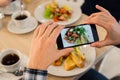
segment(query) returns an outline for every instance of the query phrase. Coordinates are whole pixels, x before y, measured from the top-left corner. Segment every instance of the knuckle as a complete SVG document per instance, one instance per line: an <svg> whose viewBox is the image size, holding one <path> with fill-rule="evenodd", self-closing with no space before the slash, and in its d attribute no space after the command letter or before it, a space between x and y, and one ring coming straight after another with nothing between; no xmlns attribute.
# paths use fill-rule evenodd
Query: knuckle
<svg viewBox="0 0 120 80"><path fill-rule="evenodd" d="M99 23L99 16L95 21L95 23Z"/></svg>
<svg viewBox="0 0 120 80"><path fill-rule="evenodd" d="M98 48L101 48L102 46L101 42L100 44L99 42L97 45Z"/></svg>
<svg viewBox="0 0 120 80"><path fill-rule="evenodd" d="M95 13L93 13L89 16L95 16Z"/></svg>
<svg viewBox="0 0 120 80"><path fill-rule="evenodd" d="M51 43L52 45L54 41L52 39L48 39L47 42L47 43L50 47Z"/></svg>
<svg viewBox="0 0 120 80"><path fill-rule="evenodd" d="M92 21L94 24L98 24L99 22L99 17L95 17L97 18Z"/></svg>
<svg viewBox="0 0 120 80"><path fill-rule="evenodd" d="M66 27L62 26L58 26L58 31L60 31L64 28Z"/></svg>
<svg viewBox="0 0 120 80"><path fill-rule="evenodd" d="M113 25L112 23L108 23L107 26L111 29Z"/></svg>
<svg viewBox="0 0 120 80"><path fill-rule="evenodd" d="M45 37L42 36L40 39L41 42L44 42L45 41Z"/></svg>

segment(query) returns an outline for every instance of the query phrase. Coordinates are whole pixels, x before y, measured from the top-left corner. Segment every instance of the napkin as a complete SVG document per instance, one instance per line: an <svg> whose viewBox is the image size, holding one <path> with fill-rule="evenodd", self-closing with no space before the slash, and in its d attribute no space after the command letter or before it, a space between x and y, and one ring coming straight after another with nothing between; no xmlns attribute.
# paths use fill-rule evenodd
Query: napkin
<svg viewBox="0 0 120 80"><path fill-rule="evenodd" d="M99 72L106 76L106 77L110 79L118 74L120 74L120 48L114 47L113 47L104 58L99 69Z"/></svg>

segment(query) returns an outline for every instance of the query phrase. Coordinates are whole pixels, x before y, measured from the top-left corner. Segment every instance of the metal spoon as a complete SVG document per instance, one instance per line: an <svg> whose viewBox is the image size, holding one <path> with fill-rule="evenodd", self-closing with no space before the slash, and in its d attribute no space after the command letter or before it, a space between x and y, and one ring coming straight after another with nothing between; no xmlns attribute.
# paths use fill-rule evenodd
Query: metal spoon
<svg viewBox="0 0 120 80"><path fill-rule="evenodd" d="M4 27L3 26L3 20L2 20L4 17L4 13L2 12L0 12L0 28Z"/></svg>
<svg viewBox="0 0 120 80"><path fill-rule="evenodd" d="M18 70L12 73L16 76L22 76L24 71L23 71L21 67L20 66L19 70Z"/></svg>
<svg viewBox="0 0 120 80"><path fill-rule="evenodd" d="M20 15L22 16L23 15L24 5L22 0L20 0L20 5L21 11Z"/></svg>
<svg viewBox="0 0 120 80"><path fill-rule="evenodd" d="M10 73L15 75L16 76L22 76L24 71L23 71L21 67L19 69L13 72L8 72L0 70L0 74L5 73Z"/></svg>

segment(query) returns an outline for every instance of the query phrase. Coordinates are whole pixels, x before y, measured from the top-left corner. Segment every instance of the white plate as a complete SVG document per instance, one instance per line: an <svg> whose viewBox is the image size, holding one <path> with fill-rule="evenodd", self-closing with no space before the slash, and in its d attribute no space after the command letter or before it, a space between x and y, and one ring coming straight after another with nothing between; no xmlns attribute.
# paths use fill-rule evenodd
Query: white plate
<svg viewBox="0 0 120 80"><path fill-rule="evenodd" d="M32 17L27 21L29 22L26 22L25 26L27 27L23 28L17 27L19 25L15 25L13 21L12 20L8 23L8 27L7 27L9 32L11 32L17 34L24 34L32 31L36 28L38 24L37 20L33 17Z"/></svg>
<svg viewBox="0 0 120 80"><path fill-rule="evenodd" d="M20 0L17 0L11 3L7 6L4 8L0 8L0 11L4 13L6 15L10 15L17 11L19 11L21 9L20 6ZM25 9L25 5L24 3L24 7Z"/></svg>
<svg viewBox="0 0 120 80"><path fill-rule="evenodd" d="M1 73L0 71L0 80L18 80L23 76L16 76L10 73ZM21 55L23 56L21 60L23 60L21 62L21 66L22 68L26 67L26 65L28 61L28 56L24 54ZM3 69L3 71L7 71L3 68L1 66L0 69Z"/></svg>
<svg viewBox="0 0 120 80"><path fill-rule="evenodd" d="M95 48L88 46L86 47L82 46L84 47L80 47L80 50L84 53L86 58L85 67L83 68L76 68L72 70L68 71L64 70L64 66L57 66L59 67L53 66L51 65L48 69L48 73L56 76L65 77L74 76L80 74L81 74L86 71L93 66L94 62L96 58L96 53Z"/></svg>
<svg viewBox="0 0 120 80"><path fill-rule="evenodd" d="M66 21L61 21L57 22L58 24L65 25L69 25L75 22L80 18L82 13L81 12L80 6L75 4L76 3L68 2L64 1L66 0L56 0L57 3L61 6L65 4L66 5L70 7L73 11L71 18ZM34 14L37 20L42 23L50 20L51 19L45 19L44 16L43 16L46 4L51 3L51 1L47 1L49 2L46 2L38 6L35 11Z"/></svg>
<svg viewBox="0 0 120 80"><path fill-rule="evenodd" d="M110 79L115 76L119 74L120 74L120 48L113 47L104 58L99 69L99 72L106 76L109 80Z"/></svg>

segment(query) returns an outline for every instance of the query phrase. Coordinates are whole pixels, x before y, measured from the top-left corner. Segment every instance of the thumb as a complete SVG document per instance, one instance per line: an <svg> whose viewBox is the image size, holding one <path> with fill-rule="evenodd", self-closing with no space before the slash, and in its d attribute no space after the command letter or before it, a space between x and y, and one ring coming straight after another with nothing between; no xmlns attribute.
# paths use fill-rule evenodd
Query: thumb
<svg viewBox="0 0 120 80"><path fill-rule="evenodd" d="M67 48L62 50L61 50L59 55L62 56L63 56L73 51L73 48Z"/></svg>
<svg viewBox="0 0 120 80"><path fill-rule="evenodd" d="M108 45L108 41L106 40L102 40L104 41L99 41L91 44L92 47L96 47L100 48Z"/></svg>

